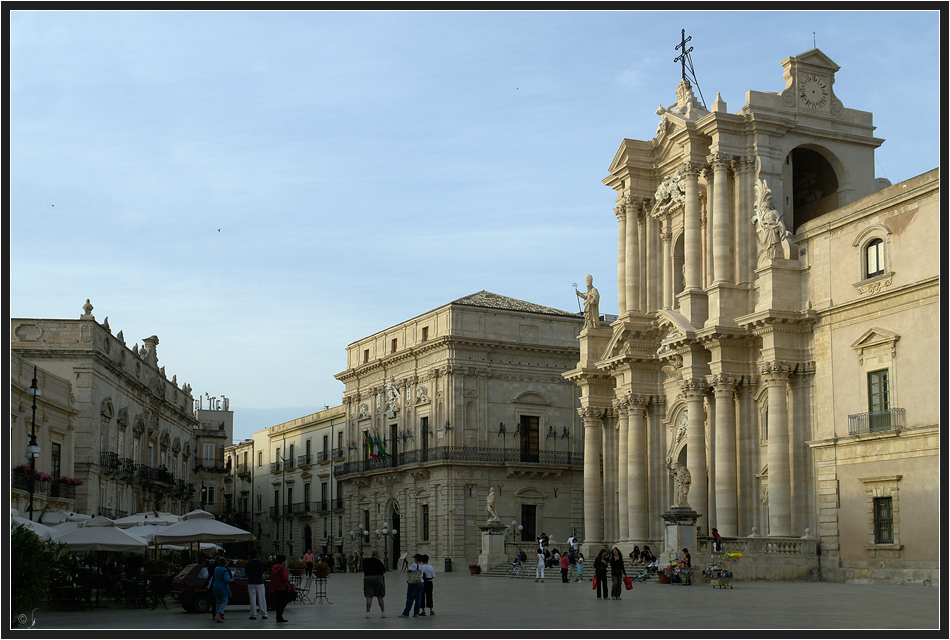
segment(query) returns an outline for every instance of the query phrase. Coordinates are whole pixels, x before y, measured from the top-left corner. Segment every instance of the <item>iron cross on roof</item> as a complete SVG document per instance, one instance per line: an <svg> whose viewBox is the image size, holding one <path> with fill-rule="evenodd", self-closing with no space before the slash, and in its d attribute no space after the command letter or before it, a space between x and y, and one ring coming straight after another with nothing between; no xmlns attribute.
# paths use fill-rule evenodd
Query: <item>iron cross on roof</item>
<svg viewBox="0 0 950 640"><path fill-rule="evenodd" d="M676 45L675 49L683 49L682 53L674 59L674 62L681 62L682 68L682 79L687 79L686 70L687 55L694 49L691 47L686 50L686 43L690 41L692 37L685 37L685 29L681 29L681 44Z"/></svg>

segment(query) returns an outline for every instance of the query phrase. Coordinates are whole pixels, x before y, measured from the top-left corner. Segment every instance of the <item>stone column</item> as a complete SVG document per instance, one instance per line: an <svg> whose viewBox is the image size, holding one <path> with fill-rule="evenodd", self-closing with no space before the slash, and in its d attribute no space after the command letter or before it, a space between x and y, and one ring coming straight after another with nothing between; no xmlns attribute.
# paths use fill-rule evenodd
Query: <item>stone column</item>
<svg viewBox="0 0 950 640"><path fill-rule="evenodd" d="M614 208L614 212L618 219L619 224L618 243L618 267L617 271L618 281L618 312L621 317L626 311L626 283L625 279L626 273L625 261L626 255L626 228L627 220L625 207L621 204Z"/></svg>
<svg viewBox="0 0 950 640"><path fill-rule="evenodd" d="M812 483L811 466L808 462L809 447L805 443L813 438L810 426L810 384L814 369L814 363L803 363L796 366L794 374L790 379L790 406L791 424L790 445L791 529L794 535L802 535L807 527L814 531L813 524L810 519L810 514L814 512L813 505L810 499Z"/></svg>
<svg viewBox="0 0 950 640"><path fill-rule="evenodd" d="M625 207L627 221L626 228L625 261L626 307L626 311L641 311L639 302L640 290L640 266L639 255L640 251L639 242L638 220L641 200L640 198L628 197Z"/></svg>
<svg viewBox="0 0 950 640"><path fill-rule="evenodd" d="M700 222L700 212L698 178L702 168L700 164L692 162L686 162L681 169L683 173L685 194L684 221L684 259L685 273L684 290L701 289L702 259L702 242Z"/></svg>
<svg viewBox="0 0 950 640"><path fill-rule="evenodd" d="M647 233L647 281L646 285L647 289L646 305L643 311L650 312L658 308L659 304L657 299L658 285L658 242L657 221L647 214L644 218Z"/></svg>
<svg viewBox="0 0 950 640"><path fill-rule="evenodd" d="M755 430L755 417L756 407L754 395L757 384L756 376L744 376L742 382L736 389L739 407L738 422L738 463L737 476L743 480L737 484L737 524L739 535L747 536L754 525L754 506L758 496L755 486L755 474L758 470L755 465L755 455L758 448L758 439Z"/></svg>
<svg viewBox="0 0 950 640"><path fill-rule="evenodd" d="M735 226L736 262L735 282L740 283L746 283L752 280L757 257L756 241L754 235L754 226L750 221L753 215L753 176L755 165L755 158L751 156L744 156L733 161L733 171L736 176L736 205Z"/></svg>
<svg viewBox="0 0 950 640"><path fill-rule="evenodd" d="M714 176L714 187L711 204L712 214L712 229L713 277L711 282L729 282L733 281L732 270L732 256L730 235L731 229L731 218L728 200L728 174L729 158L721 152L716 152L709 156L708 160L711 165Z"/></svg>
<svg viewBox="0 0 950 640"><path fill-rule="evenodd" d="M585 407L578 410L584 426L584 530L582 536L584 543L590 545L593 549L599 547L603 540L603 500L602 483L600 467L600 455L601 451L600 436L602 410L594 407Z"/></svg>
<svg viewBox="0 0 950 640"><path fill-rule="evenodd" d="M616 472L618 479L618 484L617 488L618 496L617 502L618 506L618 540L627 541L630 535L628 509L628 484L629 480L627 470L629 463L629 453L628 404L627 399L615 402L615 411L617 415L618 429L618 443L617 450L618 460Z"/></svg>
<svg viewBox="0 0 950 640"><path fill-rule="evenodd" d="M737 501L736 430L734 395L736 379L727 374L718 374L713 376L711 381L715 397L715 484L716 514L715 523L722 536L738 536L737 515Z"/></svg>
<svg viewBox="0 0 950 640"><path fill-rule="evenodd" d="M627 500L628 526L629 535L627 539L637 544L649 538L649 512L647 450L647 430L644 418L644 412L648 403L648 397L637 395L630 398L628 406L628 451L626 473L628 477Z"/></svg>
<svg viewBox="0 0 950 640"><path fill-rule="evenodd" d="M687 403L688 416L687 421L687 467L691 476L691 484L688 496L688 501L691 507L701 515L699 525L706 529L707 501L707 475L705 429L704 400L707 384L703 379L694 378L681 381L681 391Z"/></svg>
<svg viewBox="0 0 950 640"><path fill-rule="evenodd" d="M603 509L604 533L604 540L615 541L617 536L617 488L618 484L617 461L617 428L616 417L608 415L604 417L602 424L603 486L604 505Z"/></svg>
<svg viewBox="0 0 950 640"><path fill-rule="evenodd" d="M662 256L662 308L668 310L673 308L673 263L671 242L672 238L672 234L670 231L670 224L667 217L667 222L661 226Z"/></svg>
<svg viewBox="0 0 950 640"><path fill-rule="evenodd" d="M784 363L772 362L763 365L760 370L761 376L768 390L768 498L769 536L791 536L789 436L786 389L791 371L791 367Z"/></svg>

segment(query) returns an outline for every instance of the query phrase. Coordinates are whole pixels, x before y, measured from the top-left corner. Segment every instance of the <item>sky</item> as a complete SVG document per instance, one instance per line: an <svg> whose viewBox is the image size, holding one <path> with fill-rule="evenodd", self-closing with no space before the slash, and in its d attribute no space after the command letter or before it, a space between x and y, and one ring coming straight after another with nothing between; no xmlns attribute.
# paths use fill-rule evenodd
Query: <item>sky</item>
<svg viewBox="0 0 950 640"><path fill-rule="evenodd" d="M676 48L684 28L700 93L709 106L719 93L733 114L743 107L746 90L780 92L784 87L782 60L817 47L840 66L833 90L845 107L870 112L883 145L876 152L876 175L897 183L939 166L940 15L935 11L585 12L12 11L9 16L8 316L78 319L88 298L95 317L133 345L157 334L159 365L198 396L227 397L234 415L235 439L342 402L346 345L482 289L570 312L579 309L572 285L592 274L604 314L617 312L615 191L601 183L623 138L650 140L657 130L657 107L673 105L681 71Z"/></svg>

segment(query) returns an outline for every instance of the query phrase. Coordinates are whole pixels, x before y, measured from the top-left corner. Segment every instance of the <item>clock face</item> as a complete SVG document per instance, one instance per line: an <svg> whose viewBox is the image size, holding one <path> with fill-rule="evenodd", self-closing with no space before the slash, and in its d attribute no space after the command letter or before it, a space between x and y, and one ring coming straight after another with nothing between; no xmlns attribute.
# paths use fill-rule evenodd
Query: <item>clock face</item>
<svg viewBox="0 0 950 640"><path fill-rule="evenodd" d="M799 82L799 95L801 102L804 106L816 109L824 108L828 104L829 94L828 86L824 79L815 75L804 75Z"/></svg>

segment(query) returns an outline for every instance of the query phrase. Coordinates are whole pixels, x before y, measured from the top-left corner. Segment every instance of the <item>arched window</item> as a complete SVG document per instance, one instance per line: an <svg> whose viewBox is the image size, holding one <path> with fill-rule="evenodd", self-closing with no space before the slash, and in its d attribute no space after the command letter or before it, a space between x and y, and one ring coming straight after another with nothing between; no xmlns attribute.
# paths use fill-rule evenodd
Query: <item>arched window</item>
<svg viewBox="0 0 950 640"><path fill-rule="evenodd" d="M865 246L865 278L870 278L885 273L884 247L884 241L880 238L875 238Z"/></svg>

